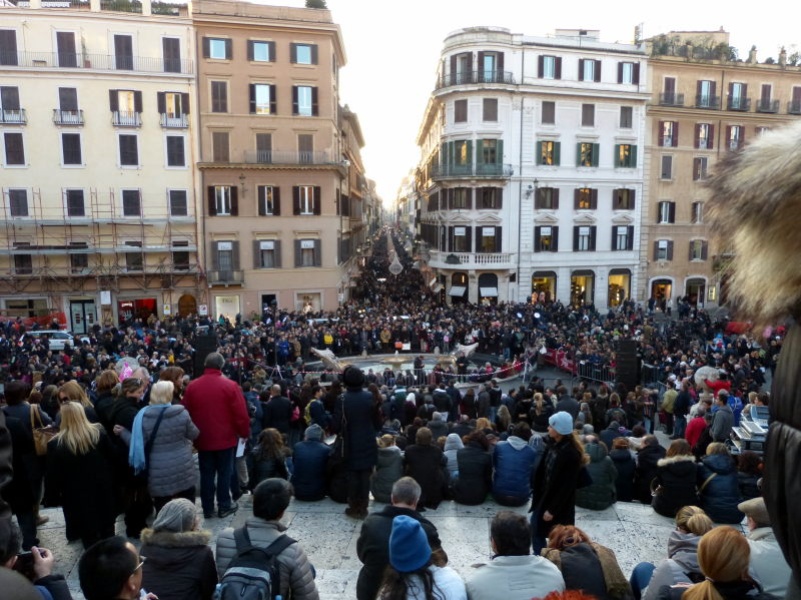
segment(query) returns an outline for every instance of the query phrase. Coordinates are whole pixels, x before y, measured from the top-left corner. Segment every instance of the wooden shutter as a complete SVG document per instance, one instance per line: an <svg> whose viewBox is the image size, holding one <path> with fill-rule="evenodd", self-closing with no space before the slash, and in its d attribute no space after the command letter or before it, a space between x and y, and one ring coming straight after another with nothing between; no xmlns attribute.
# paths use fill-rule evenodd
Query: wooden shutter
<svg viewBox="0 0 801 600"><path fill-rule="evenodd" d="M585 59L579 59L579 81L584 81L585 65Z"/></svg>
<svg viewBox="0 0 801 600"><path fill-rule="evenodd" d="M597 210L598 189L594 188L593 187L590 191L590 205L592 210Z"/></svg>
<svg viewBox="0 0 801 600"><path fill-rule="evenodd" d="M109 94L110 112L116 112L119 110L118 105L118 90L113 89L109 90Z"/></svg>
<svg viewBox="0 0 801 600"><path fill-rule="evenodd" d="M318 63L318 46L315 44L310 46L311 48L311 60L312 64L317 65Z"/></svg>
<svg viewBox="0 0 801 600"><path fill-rule="evenodd" d="M555 60L555 79L560 80L561 78L562 62L562 58L560 57L556 57Z"/></svg>
<svg viewBox="0 0 801 600"><path fill-rule="evenodd" d="M296 216L300 215L300 186L293 186L293 214Z"/></svg>
<svg viewBox="0 0 801 600"><path fill-rule="evenodd" d="M160 115L166 113L166 92L157 92L157 110Z"/></svg>
<svg viewBox="0 0 801 600"><path fill-rule="evenodd" d="M496 67L496 71L498 74L496 81L503 82L504 80L504 54L503 52L496 53L497 60Z"/></svg>
<svg viewBox="0 0 801 600"><path fill-rule="evenodd" d="M225 55L226 59L230 60L233 58L232 53L232 39L226 39L225 42Z"/></svg>
<svg viewBox="0 0 801 600"><path fill-rule="evenodd" d="M60 110L74 111L78 111L77 92L76 88L59 88L59 106ZM0 91L0 105L13 109L13 108L7 105L5 96Z"/></svg>
<svg viewBox="0 0 801 600"><path fill-rule="evenodd" d="M710 150L714 149L714 135L715 127L713 124L709 124L708 127L708 142L707 149Z"/></svg>
<svg viewBox="0 0 801 600"><path fill-rule="evenodd" d="M627 229L627 245L626 250L633 250L634 240L634 226L628 226Z"/></svg>
<svg viewBox="0 0 801 600"><path fill-rule="evenodd" d="M672 261L673 259L673 241L668 241L667 248L667 260Z"/></svg>
<svg viewBox="0 0 801 600"><path fill-rule="evenodd" d="M617 226L613 225L612 226L611 250L614 251L618 250L617 245Z"/></svg>
<svg viewBox="0 0 801 600"><path fill-rule="evenodd" d="M495 229L494 246L494 252L501 252L502 248L501 249L502 233L502 227L496 225Z"/></svg>
<svg viewBox="0 0 801 600"><path fill-rule="evenodd" d="M253 61L254 59L254 41L252 40L248 40L247 43L247 60L249 61Z"/></svg>
<svg viewBox="0 0 801 600"><path fill-rule="evenodd" d="M738 149L743 147L744 146L745 138L745 127L740 125L739 132L738 145Z"/></svg>
<svg viewBox="0 0 801 600"><path fill-rule="evenodd" d="M313 186L313 193L314 215L321 215L321 202L322 204L321 187L319 186Z"/></svg>
<svg viewBox="0 0 801 600"><path fill-rule="evenodd" d="M552 202L553 210L558 210L559 206L559 189L557 188L553 188L552 195Z"/></svg>
<svg viewBox="0 0 801 600"><path fill-rule="evenodd" d="M640 80L640 64L638 63L634 63L633 68L633 82L634 84L638 84L640 83L639 78Z"/></svg>
<svg viewBox="0 0 801 600"><path fill-rule="evenodd" d="M321 240L317 239L314 242L314 267L322 267Z"/></svg>
<svg viewBox="0 0 801 600"><path fill-rule="evenodd" d="M319 113L318 104L318 89L316 86L311 88L312 90L312 115L317 117Z"/></svg>
<svg viewBox="0 0 801 600"><path fill-rule="evenodd" d="M269 61L272 62L276 62L276 43L273 41L269 42L267 42L269 54Z"/></svg>
<svg viewBox="0 0 801 600"><path fill-rule="evenodd" d="M658 121L657 138L658 142L658 146L660 147L664 146L664 138L663 134L664 130L664 126L665 122L663 121Z"/></svg>
<svg viewBox="0 0 801 600"><path fill-rule="evenodd" d="M206 37L202 37L202 45L203 57L205 58L209 58L210 56L210 38Z"/></svg>
<svg viewBox="0 0 801 600"><path fill-rule="evenodd" d="M669 223L675 223L675 212L676 206L675 202L669 202L668 204L669 216Z"/></svg>
<svg viewBox="0 0 801 600"><path fill-rule="evenodd" d="M595 60L594 77L594 81L596 82L600 82L601 80L601 61L599 60Z"/></svg>
<svg viewBox="0 0 801 600"><path fill-rule="evenodd" d="M240 264L240 245L239 241L232 241L232 271L238 271L241 269Z"/></svg>
<svg viewBox="0 0 801 600"><path fill-rule="evenodd" d="M575 188L574 191L574 210L579 210L580 207L581 191L582 188Z"/></svg>
<svg viewBox="0 0 801 600"><path fill-rule="evenodd" d="M541 227L535 225L534 234L534 253L541 251L540 247L541 235Z"/></svg>
<svg viewBox="0 0 801 600"><path fill-rule="evenodd" d="M253 240L253 269L261 269L262 267L260 258L261 250L260 246L261 242L260 240Z"/></svg>
<svg viewBox="0 0 801 600"><path fill-rule="evenodd" d="M249 114L256 114L256 84L249 84Z"/></svg>
<svg viewBox="0 0 801 600"><path fill-rule="evenodd" d="M216 216L217 212L216 209L215 186L208 186L207 191L208 208L208 212L209 216Z"/></svg>
<svg viewBox="0 0 801 600"><path fill-rule="evenodd" d="M561 158L560 154L561 146L561 142L554 142L554 153L553 158L554 166L561 166Z"/></svg>
<svg viewBox="0 0 801 600"><path fill-rule="evenodd" d="M467 252L473 252L473 228L471 227L466 227L467 248Z"/></svg>
<svg viewBox="0 0 801 600"><path fill-rule="evenodd" d="M183 114L190 114L190 93L181 93L181 108Z"/></svg>
<svg viewBox="0 0 801 600"><path fill-rule="evenodd" d="M580 227L578 226L574 226L573 229L573 251L578 251L579 247L579 233Z"/></svg>
<svg viewBox="0 0 801 600"><path fill-rule="evenodd" d="M541 165L543 164L542 147L543 142L542 141L538 141L537 143L536 141L536 163L537 165Z"/></svg>
<svg viewBox="0 0 801 600"><path fill-rule="evenodd" d="M299 111L298 102L298 86L292 86L292 115L298 115Z"/></svg>
<svg viewBox="0 0 801 600"><path fill-rule="evenodd" d="M450 57L450 84L454 86L457 82L457 55L455 54Z"/></svg>
<svg viewBox="0 0 801 600"><path fill-rule="evenodd" d="M595 226L590 226L590 230L589 251L595 251L596 249L596 233L597 227Z"/></svg>
<svg viewBox="0 0 801 600"><path fill-rule="evenodd" d="M630 168L637 168L637 156L638 146L633 144L630 147Z"/></svg>
<svg viewBox="0 0 801 600"><path fill-rule="evenodd" d="M696 87L696 104L700 105L702 101L702 87L703 81L698 79Z"/></svg>
<svg viewBox="0 0 801 600"><path fill-rule="evenodd" d="M290 63L295 64L297 63L297 44L291 42L290 47Z"/></svg>
<svg viewBox="0 0 801 600"><path fill-rule="evenodd" d="M302 257L301 240L295 240L294 244L295 248L295 268L298 268L302 266Z"/></svg>
<svg viewBox="0 0 801 600"><path fill-rule="evenodd" d="M691 261L693 260L693 252L694 244L695 240L690 240L688 246L688 260Z"/></svg>
<svg viewBox="0 0 801 600"><path fill-rule="evenodd" d="M281 241L277 239L274 243L274 268L282 268L282 262Z"/></svg>
<svg viewBox="0 0 801 600"><path fill-rule="evenodd" d="M694 148L699 148L700 136L701 129L702 125L698 123L697 122L695 126L694 141Z"/></svg>
<svg viewBox="0 0 801 600"><path fill-rule="evenodd" d="M238 216L238 187L233 184L230 188L231 210L231 216Z"/></svg>
<svg viewBox="0 0 801 600"><path fill-rule="evenodd" d="M620 154L621 144L615 144L614 147L614 166L616 167L620 167L622 166L622 162Z"/></svg>
<svg viewBox="0 0 801 600"><path fill-rule="evenodd" d="M701 250L701 259L703 260L707 260L708 258L708 242L706 241L702 241Z"/></svg>
<svg viewBox="0 0 801 600"><path fill-rule="evenodd" d="M270 102L270 114L274 115L277 114L277 85L273 84L269 84Z"/></svg>
<svg viewBox="0 0 801 600"><path fill-rule="evenodd" d="M617 83L619 84L623 83L623 71L624 63L622 62L618 62L617 65Z"/></svg>
<svg viewBox="0 0 801 600"><path fill-rule="evenodd" d="M544 72L544 56L539 54L538 59L538 78L543 78Z"/></svg>
<svg viewBox="0 0 801 600"><path fill-rule="evenodd" d="M134 91L134 111L137 113L141 113L143 110L142 95L142 91Z"/></svg>
<svg viewBox="0 0 801 600"><path fill-rule="evenodd" d="M716 81L711 81L710 84L710 102L713 107L716 94Z"/></svg>
<svg viewBox="0 0 801 600"><path fill-rule="evenodd" d="M679 147L679 121L674 121L672 127L672 147Z"/></svg>
<svg viewBox="0 0 801 600"><path fill-rule="evenodd" d="M727 150L731 149L731 136L732 126L728 125L727 124L725 132L726 148Z"/></svg>
<svg viewBox="0 0 801 600"><path fill-rule="evenodd" d="M652 260L656 261L658 260L659 246L659 242L660 241L656 240L653 243L653 249Z"/></svg>
<svg viewBox="0 0 801 600"><path fill-rule="evenodd" d="M591 163L593 167L598 167L599 163L600 148L600 144L594 142L592 145L592 163Z"/></svg>
<svg viewBox="0 0 801 600"><path fill-rule="evenodd" d="M257 186L257 206L258 216L267 216L267 203L266 199L268 186Z"/></svg>
<svg viewBox="0 0 801 600"><path fill-rule="evenodd" d="M211 258L212 270L217 271L219 270L219 255L218 242L211 242Z"/></svg>
<svg viewBox="0 0 801 600"><path fill-rule="evenodd" d="M273 186L273 216L280 216L281 212L280 207L281 203L280 202L280 186Z"/></svg>
<svg viewBox="0 0 801 600"><path fill-rule="evenodd" d="M552 233L551 252L558 252L558 238L559 228L560 227L556 226L552 228Z"/></svg>

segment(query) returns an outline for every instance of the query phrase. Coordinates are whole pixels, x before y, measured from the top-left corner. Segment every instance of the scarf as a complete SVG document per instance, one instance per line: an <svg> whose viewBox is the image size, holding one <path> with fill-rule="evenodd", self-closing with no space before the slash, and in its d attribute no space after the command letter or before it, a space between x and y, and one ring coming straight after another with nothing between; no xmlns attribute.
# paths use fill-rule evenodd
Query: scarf
<svg viewBox="0 0 801 600"><path fill-rule="evenodd" d="M129 449L129 465L134 468L135 475L137 475L147 468L147 460L145 454L145 444L143 422L144 416L148 409L153 407L146 407L138 412L134 420ZM171 405L168 404L163 406L159 406L163 411Z"/></svg>

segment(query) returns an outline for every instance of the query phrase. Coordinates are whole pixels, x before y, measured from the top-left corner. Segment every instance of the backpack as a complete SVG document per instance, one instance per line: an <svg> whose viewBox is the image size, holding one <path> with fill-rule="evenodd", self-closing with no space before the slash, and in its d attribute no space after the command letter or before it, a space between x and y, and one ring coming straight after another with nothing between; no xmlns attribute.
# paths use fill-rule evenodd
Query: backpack
<svg viewBox="0 0 801 600"><path fill-rule="evenodd" d="M280 578L277 558L285 549L297 541L283 534L265 548L253 546L245 526L234 530L237 553L231 561L214 593L213 600L271 600L280 594Z"/></svg>

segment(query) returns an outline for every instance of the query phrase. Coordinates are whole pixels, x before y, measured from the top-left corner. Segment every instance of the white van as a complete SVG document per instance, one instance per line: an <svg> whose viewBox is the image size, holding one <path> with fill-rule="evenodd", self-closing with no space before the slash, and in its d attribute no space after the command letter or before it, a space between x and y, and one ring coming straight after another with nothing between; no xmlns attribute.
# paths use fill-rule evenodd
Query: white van
<svg viewBox="0 0 801 600"><path fill-rule="evenodd" d="M49 339L49 349L53 351L63 351L66 344L68 344L74 349L76 344L75 338L69 332L61 330L38 330L34 331L29 331L23 334L22 340L28 337L39 339L45 336ZM88 340L88 338L83 338L77 342L79 345L84 339Z"/></svg>

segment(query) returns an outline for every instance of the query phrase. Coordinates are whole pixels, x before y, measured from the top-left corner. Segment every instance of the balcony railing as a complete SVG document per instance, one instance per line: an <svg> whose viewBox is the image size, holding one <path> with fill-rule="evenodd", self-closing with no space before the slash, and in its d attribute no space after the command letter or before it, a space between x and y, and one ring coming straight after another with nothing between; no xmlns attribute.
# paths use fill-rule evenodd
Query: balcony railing
<svg viewBox="0 0 801 600"><path fill-rule="evenodd" d="M215 285L241 285L244 281L244 272L240 270L213 270L207 272L207 279L210 284Z"/></svg>
<svg viewBox="0 0 801 600"><path fill-rule="evenodd" d="M685 99L683 93L678 93L670 92L668 93L660 93L659 98L659 104L663 106L684 106Z"/></svg>
<svg viewBox="0 0 801 600"><path fill-rule="evenodd" d="M431 253L429 264L438 268L452 268L457 265L465 267L484 266L496 266L501 267L510 265L512 262L512 253L469 253L455 252L435 251Z"/></svg>
<svg viewBox="0 0 801 600"><path fill-rule="evenodd" d="M697 94L695 101L695 107L697 108L718 110L721 106L721 100L720 96L716 96L705 94Z"/></svg>
<svg viewBox="0 0 801 600"><path fill-rule="evenodd" d="M84 124L83 110L67 110L53 109L53 120L55 124L66 126L80 126Z"/></svg>
<svg viewBox="0 0 801 600"><path fill-rule="evenodd" d="M501 178L507 178L512 176L514 172L513 168L511 164L481 164L472 165L442 165L434 166L431 171L431 177L434 179L451 178L474 177Z"/></svg>
<svg viewBox="0 0 801 600"><path fill-rule="evenodd" d="M188 114L181 114L177 115L169 113L160 113L160 125L164 128L188 128L189 124Z"/></svg>
<svg viewBox="0 0 801 600"><path fill-rule="evenodd" d="M193 74L193 61L189 59L133 56L123 55L61 53L43 52L0 52L0 65L28 68L90 69L97 70L119 70L154 73L170 73Z"/></svg>
<svg viewBox="0 0 801 600"><path fill-rule="evenodd" d="M141 113L137 112L119 111L112 111L112 124L121 127L141 127Z"/></svg>
<svg viewBox="0 0 801 600"><path fill-rule="evenodd" d="M510 71L490 70L480 70L460 73L451 73L441 76L438 81L437 88L441 88L458 85L493 83L504 84L515 84L514 74Z"/></svg>
<svg viewBox="0 0 801 600"><path fill-rule="evenodd" d="M747 98L739 97L729 98L727 102L727 109L731 111L735 111L746 112L750 111L751 107L751 99Z"/></svg>
<svg viewBox="0 0 801 600"><path fill-rule="evenodd" d="M801 115L801 100L793 100L788 102L787 110L788 114Z"/></svg>
<svg viewBox="0 0 801 600"><path fill-rule="evenodd" d="M127 0L102 0L100 4L100 10L104 11L142 14L143 10L141 2L131 2ZM92 10L91 3L87 0L42 0L42 8L50 8L91 11ZM152 14L171 16L187 16L188 12L186 5L175 5L164 2L152 2L151 7ZM30 0L20 0L15 4L19 8L30 8Z"/></svg>
<svg viewBox="0 0 801 600"><path fill-rule="evenodd" d="M332 155L326 151L316 151L312 152L291 150L268 150L270 151L245 150L244 155L245 159L245 163L254 164L265 164L300 165L307 164L312 165L333 164Z"/></svg>
<svg viewBox="0 0 801 600"><path fill-rule="evenodd" d="M778 113L780 108L780 100L763 99L757 101L756 112L763 113Z"/></svg>
<svg viewBox="0 0 801 600"><path fill-rule="evenodd" d="M4 109L0 111L0 123L7 124L16 124L23 125L27 123L27 117L25 109L12 109L10 110Z"/></svg>

